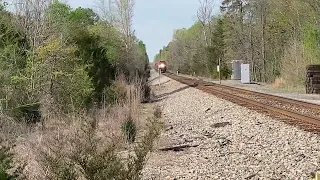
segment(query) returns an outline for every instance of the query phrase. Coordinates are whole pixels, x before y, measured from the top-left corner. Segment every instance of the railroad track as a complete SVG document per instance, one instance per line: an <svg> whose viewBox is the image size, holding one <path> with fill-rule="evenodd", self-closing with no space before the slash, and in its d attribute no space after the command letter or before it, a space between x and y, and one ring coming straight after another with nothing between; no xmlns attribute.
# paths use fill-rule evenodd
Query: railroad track
<svg viewBox="0 0 320 180"><path fill-rule="evenodd" d="M320 105L296 100L264 93L242 89L224 85L217 84L196 79L179 76L169 72L168 72L163 74L173 79L189 86L194 87L205 92L212 94L218 97L246 107L262 113L264 113L270 116L281 120L292 125L296 125L303 128L305 130L320 133Z"/></svg>

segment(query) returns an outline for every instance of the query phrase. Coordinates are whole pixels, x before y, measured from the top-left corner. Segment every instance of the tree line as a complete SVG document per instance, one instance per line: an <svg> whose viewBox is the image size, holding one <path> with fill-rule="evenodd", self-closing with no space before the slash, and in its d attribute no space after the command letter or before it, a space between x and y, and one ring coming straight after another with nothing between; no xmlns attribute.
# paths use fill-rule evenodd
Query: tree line
<svg viewBox="0 0 320 180"><path fill-rule="evenodd" d="M319 63L320 46L320 31L319 27L320 7L320 2L312 0L223 0L220 5L220 13L216 15L213 14L214 5L213 0L200 0L200 6L197 13L198 19L192 27L175 30L172 41L166 46L162 48L155 58L155 61L162 59L168 61L168 68L174 71L178 70L183 73L192 74L194 73L201 76L217 77L216 67L220 57L222 64L222 75L228 77L230 74L230 62L233 60L242 60L246 63L250 63L252 80L263 82L273 82L277 79L281 79L284 85L289 86L303 86L305 79L305 71L306 65Z"/></svg>
<svg viewBox="0 0 320 180"><path fill-rule="evenodd" d="M161 124L158 120L161 116L161 109L156 106L154 116L141 117L141 103L150 101L150 88L148 84L148 79L150 75L149 62L145 44L135 36L132 26L134 4L134 0L96 0L96 8L72 8L67 4L57 0L12 0L4 2L0 0L0 158L0 179L141 179L143 169L148 154L153 148L154 141L160 132Z"/></svg>
<svg viewBox="0 0 320 180"><path fill-rule="evenodd" d="M9 2L0 1L0 85L1 109L3 113L14 116L27 118L39 116L39 108L48 104L54 104L53 112L67 114L102 105L102 103L112 103L117 93L113 87L116 77L120 75L124 76L127 82L139 81L145 85L148 77L148 58L145 44L134 35L131 25L133 17L124 15L132 13L133 4L129 1L114 1L113 9L118 13L108 13L113 18L109 18L103 8L111 8L103 5L103 1L99 2L100 8L97 12L89 8L80 8L73 9L68 5L57 0L51 0L35 1L14 0Z"/></svg>

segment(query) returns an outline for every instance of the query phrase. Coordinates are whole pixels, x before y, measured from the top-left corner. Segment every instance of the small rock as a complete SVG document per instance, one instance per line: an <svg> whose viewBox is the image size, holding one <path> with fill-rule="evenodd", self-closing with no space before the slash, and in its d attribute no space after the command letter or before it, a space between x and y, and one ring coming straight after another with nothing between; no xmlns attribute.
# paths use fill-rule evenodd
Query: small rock
<svg viewBox="0 0 320 180"><path fill-rule="evenodd" d="M171 126L167 128L166 127L166 131L172 130L174 128Z"/></svg>
<svg viewBox="0 0 320 180"><path fill-rule="evenodd" d="M218 142L221 148L230 144L232 142L230 140L225 138L220 138L222 139L218 139Z"/></svg>
<svg viewBox="0 0 320 180"><path fill-rule="evenodd" d="M184 142L189 143L193 142L193 140L191 139L184 139Z"/></svg>
<svg viewBox="0 0 320 180"><path fill-rule="evenodd" d="M205 136L209 138L213 138L211 137L215 136L211 133L206 131L204 135Z"/></svg>
<svg viewBox="0 0 320 180"><path fill-rule="evenodd" d="M224 127L228 125L233 125L229 122L223 122L219 123L216 123L210 126L210 127L214 128L217 128Z"/></svg>

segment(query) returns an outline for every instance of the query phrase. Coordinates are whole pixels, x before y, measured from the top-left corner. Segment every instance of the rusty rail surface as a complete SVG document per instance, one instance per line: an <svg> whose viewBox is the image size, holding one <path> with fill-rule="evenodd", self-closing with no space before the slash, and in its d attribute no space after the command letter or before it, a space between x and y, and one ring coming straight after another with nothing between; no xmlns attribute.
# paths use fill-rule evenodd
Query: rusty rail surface
<svg viewBox="0 0 320 180"><path fill-rule="evenodd" d="M173 79L189 86L191 86L203 91L217 96L221 98L246 107L264 112L270 115L275 115L295 120L302 122L306 125L305 129L319 132L320 128L320 118L314 117L304 114L299 113L292 110L270 105L256 100L237 95L237 93L243 94L252 95L259 97L267 98L284 104L289 104L293 105L297 107L302 107L315 110L320 112L320 105L306 102L287 98L269 94L237 88L229 86L217 84L213 83L186 77L178 76L172 73L167 72L165 75ZM236 93L231 93L227 91L232 91ZM226 88L226 91L221 90ZM296 122L292 124L297 124Z"/></svg>
<svg viewBox="0 0 320 180"><path fill-rule="evenodd" d="M263 93L255 91L248 90L240 88L233 87L225 85L221 85L219 84L220 87L224 87L230 89L243 93L251 95L256 95L262 97L268 98L273 100L280 101L290 104L303 107L314 109L320 111L320 105L312 103L301 101L284 97L274 95L270 94ZM209 83L215 85L217 85L214 83Z"/></svg>

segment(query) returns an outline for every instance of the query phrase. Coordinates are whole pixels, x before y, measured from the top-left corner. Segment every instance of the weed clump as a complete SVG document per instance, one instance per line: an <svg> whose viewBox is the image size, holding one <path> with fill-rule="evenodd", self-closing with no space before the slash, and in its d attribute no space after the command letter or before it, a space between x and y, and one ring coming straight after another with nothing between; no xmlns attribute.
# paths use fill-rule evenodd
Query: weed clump
<svg viewBox="0 0 320 180"><path fill-rule="evenodd" d="M13 156L14 154L10 152L11 147L7 146L0 145L0 179L3 180L12 180L17 179L17 178L22 176L22 172L23 166L21 166L17 168L13 171L11 170L14 168L13 163ZM12 171L10 174L9 171Z"/></svg>
<svg viewBox="0 0 320 180"><path fill-rule="evenodd" d="M130 115L126 121L124 122L122 126L122 130L125 136L128 143L133 143L135 141L137 130L135 123L131 115Z"/></svg>
<svg viewBox="0 0 320 180"><path fill-rule="evenodd" d="M153 148L153 144L160 131L160 127L158 122L158 118L154 117L146 120L139 117L139 108L141 97L142 86L124 85L123 86L127 93L122 93L127 95L116 101L118 103L90 114L77 115L72 117L61 116L56 119L49 119L46 121L46 128L42 133L42 141L34 150L37 154L39 164L42 169L48 171L43 174L43 179L85 179L89 180L93 179L102 180L108 179L121 180L125 179L132 180L136 180L141 179L142 171L146 162L147 155Z"/></svg>

